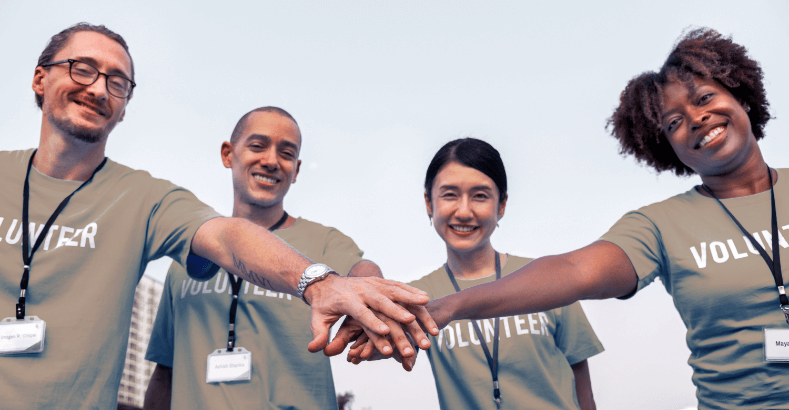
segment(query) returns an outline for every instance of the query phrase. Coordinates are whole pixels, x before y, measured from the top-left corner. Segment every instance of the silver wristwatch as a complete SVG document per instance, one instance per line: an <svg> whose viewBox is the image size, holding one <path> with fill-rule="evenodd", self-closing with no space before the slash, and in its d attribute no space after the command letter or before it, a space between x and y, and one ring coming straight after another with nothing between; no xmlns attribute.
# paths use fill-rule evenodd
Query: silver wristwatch
<svg viewBox="0 0 789 410"><path fill-rule="evenodd" d="M325 279L329 274L338 274L325 264L313 264L305 269L304 273L302 275L297 287L297 296L306 302L304 298L304 293L307 287L311 284L319 281Z"/></svg>

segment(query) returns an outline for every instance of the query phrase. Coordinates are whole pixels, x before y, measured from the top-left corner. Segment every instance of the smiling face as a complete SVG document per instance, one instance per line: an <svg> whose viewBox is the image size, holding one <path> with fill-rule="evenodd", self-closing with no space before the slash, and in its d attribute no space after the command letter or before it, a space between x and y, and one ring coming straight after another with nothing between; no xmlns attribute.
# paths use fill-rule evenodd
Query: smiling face
<svg viewBox="0 0 789 410"><path fill-rule="evenodd" d="M292 183L296 182L301 162L298 158L301 140L299 127L290 119L276 112L253 112L247 119L243 131L235 144L225 142L222 146L222 158L225 168L232 168L235 201L238 206L244 204L258 207L267 208L281 204Z"/></svg>
<svg viewBox="0 0 789 410"><path fill-rule="evenodd" d="M92 85L86 86L74 82L69 75L69 63L64 63L45 68L37 67L34 74L33 89L37 94L43 97L42 109L44 116L43 128L83 141L93 143L105 140L117 123L123 119L128 100L112 96L107 92L105 76L100 76ZM65 46L54 56L52 61L72 59L88 63L104 73L120 75L131 79L131 61L128 54L119 43L102 34L88 31L81 31L73 34Z"/></svg>
<svg viewBox="0 0 789 410"><path fill-rule="evenodd" d="M493 180L482 172L456 162L449 162L437 173L432 190L432 198L425 197L428 215L433 217L435 229L451 250L462 252L477 250L490 245L490 237L495 229L499 218L503 217L506 204L506 198L500 203L498 190Z"/></svg>
<svg viewBox="0 0 789 410"><path fill-rule="evenodd" d="M721 175L735 170L743 165L757 147L750 120L744 106L724 87L715 80L697 77L693 77L690 87L679 80L670 81L664 88L662 94L664 110L661 120L661 126L675 153L682 162L701 176Z"/></svg>

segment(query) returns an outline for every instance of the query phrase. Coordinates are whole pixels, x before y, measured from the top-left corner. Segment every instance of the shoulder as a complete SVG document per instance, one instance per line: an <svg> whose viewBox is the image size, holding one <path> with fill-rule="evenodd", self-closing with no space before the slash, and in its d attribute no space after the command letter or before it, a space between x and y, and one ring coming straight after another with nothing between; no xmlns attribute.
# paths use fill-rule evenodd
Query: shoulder
<svg viewBox="0 0 789 410"><path fill-rule="evenodd" d="M326 226L319 223L308 220L298 216L292 227L287 229L277 231L277 234L283 236L300 236L312 238L322 238L324 242L340 240L347 240L352 242L352 239L343 233L338 229L330 226Z"/></svg>
<svg viewBox="0 0 789 410"><path fill-rule="evenodd" d="M430 299L436 299L436 289L441 288L441 282L443 281L450 282L443 264L442 266L421 278L408 283L408 285L427 292Z"/></svg>
<svg viewBox="0 0 789 410"><path fill-rule="evenodd" d="M35 148L31 148L26 150L4 151L0 151L0 169L4 176L13 175L19 173L23 176L31 155Z"/></svg>

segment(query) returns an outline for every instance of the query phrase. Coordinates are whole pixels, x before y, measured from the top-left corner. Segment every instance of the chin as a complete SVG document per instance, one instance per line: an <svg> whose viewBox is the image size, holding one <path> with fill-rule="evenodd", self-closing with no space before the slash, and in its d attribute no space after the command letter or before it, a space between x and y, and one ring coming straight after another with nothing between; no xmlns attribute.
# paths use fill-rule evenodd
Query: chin
<svg viewBox="0 0 789 410"><path fill-rule="evenodd" d="M55 117L49 114L47 116L50 123L54 125L61 133L79 141L93 144L101 141L104 135L103 130L88 129L88 128L78 126L68 119L64 120Z"/></svg>

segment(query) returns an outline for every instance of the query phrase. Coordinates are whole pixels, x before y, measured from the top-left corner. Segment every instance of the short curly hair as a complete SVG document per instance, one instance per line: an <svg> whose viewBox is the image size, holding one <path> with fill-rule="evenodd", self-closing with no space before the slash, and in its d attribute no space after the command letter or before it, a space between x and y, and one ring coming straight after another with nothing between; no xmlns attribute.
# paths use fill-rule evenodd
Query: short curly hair
<svg viewBox="0 0 789 410"><path fill-rule="evenodd" d="M623 156L634 155L637 161L645 163L660 172L670 170L679 176L688 176L696 173L679 160L663 132L660 121L663 109L662 94L663 86L676 79L690 85L694 76L716 80L736 98L750 107L748 114L756 140L764 138L764 127L771 117L763 83L763 72L759 64L747 55L747 49L712 29L699 27L681 36L659 72L645 72L632 79L621 94L619 106L607 122L607 128L620 143L620 152Z"/></svg>

